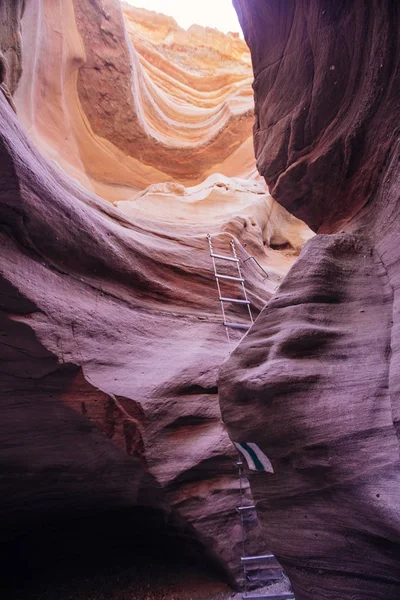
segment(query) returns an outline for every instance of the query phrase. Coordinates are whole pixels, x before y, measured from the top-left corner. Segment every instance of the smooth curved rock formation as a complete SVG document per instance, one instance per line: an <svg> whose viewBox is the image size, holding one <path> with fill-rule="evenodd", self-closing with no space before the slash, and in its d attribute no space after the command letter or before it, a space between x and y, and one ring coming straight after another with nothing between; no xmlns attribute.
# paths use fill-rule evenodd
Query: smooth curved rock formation
<svg viewBox="0 0 400 600"><path fill-rule="evenodd" d="M217 170L227 175L247 175L248 170L255 173L253 151L250 143L253 109L250 57L245 43L236 37L194 27L188 32L181 29L172 19L151 13L125 5L126 17L132 44L125 29L120 3L112 0L101 3L55 2L43 1L39 3L27 2L22 25L24 47L30 50L23 53L23 74L16 96L19 116L38 146L87 187L110 200L121 200L152 183L176 179L185 184L197 184ZM231 155L244 144L240 160L229 166Z"/></svg>
<svg viewBox="0 0 400 600"><path fill-rule="evenodd" d="M395 600L400 597L400 559L399 368L399 193L400 10L395 2L362 2L234 0L253 59L256 104L255 137L257 163L275 199L321 234L309 241L295 265L247 335L222 368L219 381L223 417L233 441L257 443L273 463L274 474L250 474L251 487L269 546L286 568L298 600L332 599Z"/></svg>
<svg viewBox="0 0 400 600"><path fill-rule="evenodd" d="M26 576L57 569L71 560L93 566L93 562L124 560L133 561L138 554L152 556L163 548L165 553L172 553L190 539L202 561L209 553L205 541L172 510L169 499L155 476L145 436L152 418L145 414L144 392L140 392L139 378L149 383L148 373L164 333L171 345L174 316L157 312L158 316L133 299L129 278L143 281L137 294L154 293L146 282L133 248L132 225L126 222L124 229L115 210L87 193L41 157L27 139L5 99L0 96L2 141L1 158L3 181L1 197L1 348L2 362L1 385L2 425L1 481L2 553L3 584L14 572L20 585ZM160 378L169 376L166 365ZM215 555L206 559L218 565ZM165 453L166 463L170 452L167 446Z"/></svg>
<svg viewBox="0 0 400 600"><path fill-rule="evenodd" d="M12 562L22 569L36 554L35 571L44 547L51 555L57 536L70 553L69 530L86 555L121 557L129 545L128 555L133 562L139 540L154 537L165 552L165 540L185 555L188 539L204 563L213 565L226 580L228 567L237 573L242 546L237 511L239 488L233 447L221 422L216 375L229 350L222 323L205 233L212 233L216 251L227 252L232 234L237 240L254 316L262 309L312 232L273 201L256 171L251 136L252 109L250 59L242 40L195 27L185 33L171 20L126 8L126 31L119 0L28 0L19 4L11 1L1 4L0 16L8 25L0 30L2 77L0 100L1 163L0 218L0 300L4 334L0 339L4 359L1 376L2 438L7 443L1 466L8 476L0 482L2 520L8 524L2 538ZM254 524L248 546L251 552L267 551L261 530ZM227 308L233 318L242 319L243 308L235 304ZM249 257L250 253L266 269L267 275ZM229 285L227 295L234 298L238 291ZM32 534L28 540L21 534L30 526ZM103 517L107 520L106 534L99 525ZM44 518L45 536L37 531ZM18 554L24 557L18 564L12 559Z"/></svg>
<svg viewBox="0 0 400 600"><path fill-rule="evenodd" d="M251 131L253 119L252 77L249 52L244 42L233 34L225 35L216 31L194 26L187 32L179 27L173 19L124 4L126 31L119 1L111 0L101 3L51 2L44 0L38 3L27 2L22 22L23 44L23 72L15 97L19 118L40 150L87 189L112 202L119 202L118 208L134 219L136 199L143 196L148 185L152 193L154 184L174 182L187 187L202 186L207 190L216 173L231 179L229 187L231 194L220 195L226 210L228 199L231 207L230 216L243 209L242 184L235 186L236 178L256 180L260 185L247 188L255 192L254 202L258 204L261 193L265 196L268 214L273 201L256 171ZM281 224L275 227L277 237L295 237L295 249L309 237L310 231L275 204L274 215L281 215ZM163 212L169 221L174 222L173 206L182 194L170 188ZM145 213L151 229L161 214L152 214L151 203L147 203ZM201 221L211 223L207 204L202 214L198 211ZM123 201L129 201L126 211Z"/></svg>

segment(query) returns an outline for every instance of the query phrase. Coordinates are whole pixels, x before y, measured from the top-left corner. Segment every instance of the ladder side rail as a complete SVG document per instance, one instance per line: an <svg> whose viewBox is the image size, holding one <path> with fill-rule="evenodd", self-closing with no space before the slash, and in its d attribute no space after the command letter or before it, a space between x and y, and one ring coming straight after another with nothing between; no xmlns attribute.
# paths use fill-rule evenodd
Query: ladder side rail
<svg viewBox="0 0 400 600"><path fill-rule="evenodd" d="M213 264L214 274L217 286L218 295L219 299L222 295L220 284L217 275L216 265L214 255L212 243L210 234L208 234L207 237L209 244L210 254ZM223 301L219 300L220 302L221 309L228 342L230 349L232 348L231 341L229 333L229 328L225 324L227 321Z"/></svg>
<svg viewBox="0 0 400 600"><path fill-rule="evenodd" d="M239 276L239 278L243 280L242 281L241 283L244 296L246 301L250 301L248 299L246 288L244 284L244 278L243 278L240 266L240 262L239 261L236 263ZM251 324L255 323L254 322L251 310L250 303L247 306L249 316ZM234 257L237 258L237 255L235 245L233 241L233 239L230 243Z"/></svg>
<svg viewBox="0 0 400 600"><path fill-rule="evenodd" d="M264 279L269 279L269 275L254 256L250 255L249 254L248 258L243 261L243 264L252 259L264 273L266 275L263 280L264 281L266 280Z"/></svg>
<svg viewBox="0 0 400 600"><path fill-rule="evenodd" d="M240 455L238 453L238 460L237 464L239 471L240 493L240 502L243 507L244 500L243 477L243 463ZM242 539L242 556L246 555L245 530L245 520L243 512L240 512L240 516ZM242 563L243 576L244 588L245 595L247 591L247 575L246 564Z"/></svg>

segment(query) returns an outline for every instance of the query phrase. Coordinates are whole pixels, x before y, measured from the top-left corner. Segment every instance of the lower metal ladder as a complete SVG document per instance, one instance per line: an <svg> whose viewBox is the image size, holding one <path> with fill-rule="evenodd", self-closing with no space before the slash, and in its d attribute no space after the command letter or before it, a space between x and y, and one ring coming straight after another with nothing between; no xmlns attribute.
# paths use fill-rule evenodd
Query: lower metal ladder
<svg viewBox="0 0 400 600"><path fill-rule="evenodd" d="M207 233L207 238L214 271L223 320L229 344L231 348L231 341L229 333L229 328L247 331L253 323L253 318L249 301L237 254L235 245L232 239L229 244L232 255L219 254L214 251L211 235ZM256 511L255 505L244 505L243 464L240 455L237 464L239 469L240 487L240 506L236 508L240 516L242 533L242 553L241 562L243 569L244 587L243 600L296 600L292 592L247 592L247 585L248 569L249 565L262 565L267 571L283 573L282 567L278 564L274 555L270 554L251 556L246 555L245 513ZM246 323L233 322L228 320L225 307L225 303L230 303L246 305L250 322ZM223 280L238 283L242 298L232 298L223 295L221 285ZM219 273L217 266L222 261L234 264L236 268L235 276ZM269 581L280 580L276 575L272 575Z"/></svg>
<svg viewBox="0 0 400 600"><path fill-rule="evenodd" d="M279 580L283 573L282 567L278 564L274 555L270 554L251 556L246 556L246 548L245 517L246 513L254 512L256 508L255 505L245 505L243 478L244 479L243 463L240 458L236 464L239 468L240 488L240 506L236 508L240 515L242 534L242 552L241 563L243 568L244 592L242 596L243 600L296 600L292 592L273 592L269 591L263 592L259 592L255 591L251 592L247 592L247 587L248 565L261 565L264 569L272 572L272 576L268 577L269 581ZM266 581L267 577L262 579Z"/></svg>

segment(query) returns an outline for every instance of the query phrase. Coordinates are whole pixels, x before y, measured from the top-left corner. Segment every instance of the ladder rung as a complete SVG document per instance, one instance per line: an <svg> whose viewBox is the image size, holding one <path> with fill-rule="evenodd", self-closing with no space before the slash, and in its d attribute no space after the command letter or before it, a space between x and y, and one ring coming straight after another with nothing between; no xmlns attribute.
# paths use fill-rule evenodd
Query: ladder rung
<svg viewBox="0 0 400 600"><path fill-rule="evenodd" d="M229 327L235 329L240 329L247 330L251 327L249 325L242 323L236 323L228 322L224 322L224 326Z"/></svg>
<svg viewBox="0 0 400 600"><path fill-rule="evenodd" d="M241 560L242 564L248 564L262 562L268 560L275 559L275 556L272 554L265 554L267 555L251 556L241 557ZM280 565L279 568L281 568Z"/></svg>
<svg viewBox="0 0 400 600"><path fill-rule="evenodd" d="M295 600L295 596L291 593L271 593L265 592L267 593L244 593L242 596L243 600L268 600L266 599L273 600Z"/></svg>
<svg viewBox="0 0 400 600"><path fill-rule="evenodd" d="M244 281L244 279L239 277L224 275L216 273L215 274L215 275L217 278L229 280L241 282L243 283Z"/></svg>
<svg viewBox="0 0 400 600"><path fill-rule="evenodd" d="M262 579L263 583L266 582L277 582L282 580L283 579L283 575L282 571L279 571L275 569L267 571L263 571L262 575ZM256 578L259 579L259 575L258 570L254 571L253 576L248 577L246 581L253 582L254 582ZM248 573L250 574L252 573L249 569Z"/></svg>
<svg viewBox="0 0 400 600"><path fill-rule="evenodd" d="M225 297L219 297L219 300L224 302L228 302L241 304L245 304L249 305L250 303L250 301L242 299L236 299Z"/></svg>
<svg viewBox="0 0 400 600"><path fill-rule="evenodd" d="M215 254L216 253L211 253L211 256L214 258L225 260L238 263L240 261L236 258L223 255Z"/></svg>
<svg viewBox="0 0 400 600"><path fill-rule="evenodd" d="M250 510L253 510L257 507L254 505L251 505L247 506L243 506L237 507L237 511L240 512L242 512Z"/></svg>
<svg viewBox="0 0 400 600"><path fill-rule="evenodd" d="M283 568L279 565L263 563L261 564L252 563L251 565L243 565L243 568L247 570L251 574L251 567L255 567L255 570L258 571L263 570L263 578L270 580L275 580L283 578Z"/></svg>

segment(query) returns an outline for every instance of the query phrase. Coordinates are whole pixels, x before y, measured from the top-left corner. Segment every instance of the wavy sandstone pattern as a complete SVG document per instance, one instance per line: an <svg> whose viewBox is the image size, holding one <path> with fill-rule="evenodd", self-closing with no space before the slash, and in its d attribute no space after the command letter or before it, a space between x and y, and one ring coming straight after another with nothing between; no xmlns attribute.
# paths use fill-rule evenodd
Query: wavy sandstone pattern
<svg viewBox="0 0 400 600"><path fill-rule="evenodd" d="M158 535L186 553L185 538L205 560L222 569L239 567L240 535L237 518L238 485L231 443L221 422L216 375L229 350L222 326L205 234L214 233L216 249L226 253L230 233L236 236L241 259L254 255L268 271L268 280L251 260L244 265L254 316L264 307L311 232L274 202L256 173L251 138L252 108L250 60L243 40L195 27L185 33L170 19L125 7L125 20L118 0L27 0L18 4L10 1L0 5L1 22L8 25L0 30L2 87L0 98L1 163L0 232L1 315L7 336L0 340L3 363L1 379L2 439L7 441L1 467L9 474L1 483L2 519L8 524L4 540L20 553L22 525L74 522L80 514L108 514L105 536L95 520L76 533L84 556L87 537L93 540L87 556L98 546L113 554L115 544L133 559L137 542ZM266 549L261 531L254 526L249 551ZM232 306L231 315L242 319L242 311ZM39 551L34 567L46 564Z"/></svg>
<svg viewBox="0 0 400 600"><path fill-rule="evenodd" d="M252 475L249 482L272 550L284 564L294 586L296 600L334 599L395 600L400 597L399 426L399 180L400 12L396 2L362 2L234 0L252 54L256 105L255 143L257 163L276 200L319 232L307 245L276 294L261 313L254 326L223 367L219 381L223 415L233 441L256 441L272 461L275 473Z"/></svg>

